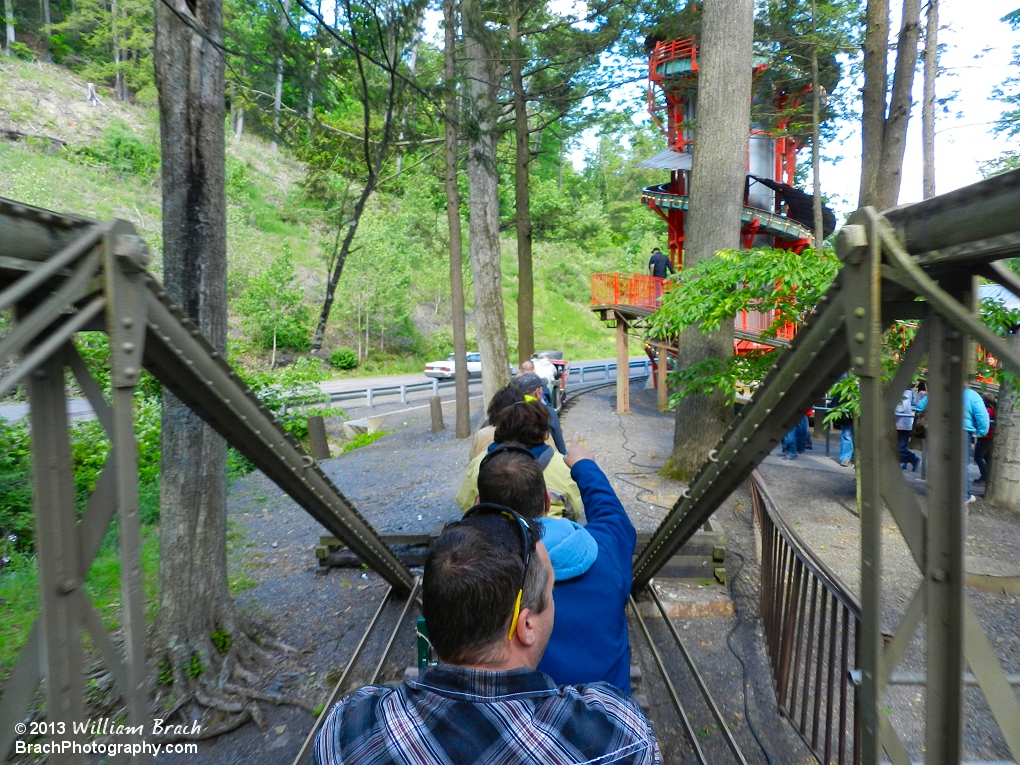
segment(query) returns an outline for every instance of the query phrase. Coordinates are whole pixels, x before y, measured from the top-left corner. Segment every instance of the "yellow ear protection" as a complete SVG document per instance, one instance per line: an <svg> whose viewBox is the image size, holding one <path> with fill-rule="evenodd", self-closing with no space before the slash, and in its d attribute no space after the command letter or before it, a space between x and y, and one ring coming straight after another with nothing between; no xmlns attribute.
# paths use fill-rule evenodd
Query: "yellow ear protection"
<svg viewBox="0 0 1020 765"><path fill-rule="evenodd" d="M475 505L465 514L463 521L469 518L489 515L496 516L505 516L520 530L522 543L521 552L521 558L524 565L521 584L516 597L513 614L508 635L508 641L512 641L519 618L524 588L534 540L530 525L526 519L510 508L504 506L488 503ZM490 456L498 449L524 451L530 454L522 447L498 447Z"/></svg>

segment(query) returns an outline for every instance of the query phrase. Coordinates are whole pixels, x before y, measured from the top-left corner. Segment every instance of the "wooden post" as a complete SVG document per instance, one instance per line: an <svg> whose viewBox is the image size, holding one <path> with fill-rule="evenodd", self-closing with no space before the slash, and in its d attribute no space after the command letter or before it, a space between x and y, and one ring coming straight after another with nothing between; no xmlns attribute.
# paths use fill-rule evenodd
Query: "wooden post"
<svg viewBox="0 0 1020 765"><path fill-rule="evenodd" d="M667 369L668 353L665 345L659 345L657 352L657 397L659 410L663 412L667 410L668 406L667 373Z"/></svg>
<svg viewBox="0 0 1020 765"><path fill-rule="evenodd" d="M441 399L439 396L433 396L429 398L430 405L432 428L432 432L436 433L444 430L444 426Z"/></svg>
<svg viewBox="0 0 1020 765"><path fill-rule="evenodd" d="M312 455L315 460L318 461L330 458L330 454L324 424L324 420L322 416L312 416L307 418L307 424Z"/></svg>
<svg viewBox="0 0 1020 765"><path fill-rule="evenodd" d="M617 373L616 381L617 395L617 413L629 413L629 364L628 343L626 331L626 323L617 311L615 315L617 325L616 329Z"/></svg>

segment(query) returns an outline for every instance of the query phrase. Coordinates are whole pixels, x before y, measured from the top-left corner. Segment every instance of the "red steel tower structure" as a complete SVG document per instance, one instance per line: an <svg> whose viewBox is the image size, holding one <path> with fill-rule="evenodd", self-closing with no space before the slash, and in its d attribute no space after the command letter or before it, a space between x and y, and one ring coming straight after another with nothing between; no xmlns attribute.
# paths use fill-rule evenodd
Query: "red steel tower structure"
<svg viewBox="0 0 1020 765"><path fill-rule="evenodd" d="M683 267L684 225L689 202L688 191L697 107L698 48L693 38L656 42L650 52L648 70L648 110L667 140L667 150L640 163L637 167L670 170L670 182L642 189L642 202L666 221L671 260L677 268ZM780 116L774 127L768 130L752 125L749 134L747 177L741 223L742 247L769 246L800 250L809 244L811 239L812 197L793 187L798 140L787 134L789 117ZM776 92L774 99L778 114L798 105L805 94L811 90L809 86L793 92ZM767 59L755 57L754 77L761 75L770 66ZM834 215L826 208L826 228L831 232L835 224Z"/></svg>

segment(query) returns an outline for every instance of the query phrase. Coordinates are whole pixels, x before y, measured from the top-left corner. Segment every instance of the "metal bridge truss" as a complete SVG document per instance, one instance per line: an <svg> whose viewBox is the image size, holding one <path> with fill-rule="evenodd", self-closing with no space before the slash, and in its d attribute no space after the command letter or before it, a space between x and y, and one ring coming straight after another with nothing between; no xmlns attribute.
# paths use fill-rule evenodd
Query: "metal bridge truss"
<svg viewBox="0 0 1020 765"><path fill-rule="evenodd" d="M409 595L415 587L413 576L298 443L250 391L146 269L146 248L131 225L121 220L105 223L55 214L0 198L0 311L13 309L15 319L0 343L0 396L25 381L31 407L33 487L40 600L40 612L0 699L0 756L6 757L15 737L15 725L24 719L44 679L47 721L67 725L85 720L83 633L88 633L126 701L129 726L150 725L145 655L146 625L143 591L133 393L143 366L275 482L319 522L384 577L396 594ZM68 369L88 398L111 443L110 455L79 519L76 504L65 394L65 373ZM122 641L112 639L82 585L115 513L118 519L121 568ZM78 331L103 330L109 335L112 394L108 401L70 341ZM85 762L84 754L54 755L55 762Z"/></svg>
<svg viewBox="0 0 1020 765"><path fill-rule="evenodd" d="M925 621L925 762L931 765L961 761L964 664L972 671L1014 759L1020 760L1020 704L966 596L964 584L965 508L962 491L967 455L961 423L963 393L974 342L979 342L1015 374L1020 372L1020 355L979 321L975 308L978 275L993 280L1020 297L1020 280L996 260L1020 256L1020 171L1014 171L924 202L879 214L867 207L853 214L836 239L837 252L844 265L835 281L739 416L733 422L635 563L633 586L637 596L676 550L699 528L841 374L850 368L860 379L859 449L862 541L861 618L855 646L861 684L854 690L861 762L877 765L885 756L896 765L909 765L910 757L884 709L883 693L921 623ZM928 499L923 504L901 475L893 425L893 409L922 360L928 359ZM889 509L923 578L898 626L883 625L882 539L883 508ZM882 333L896 320L918 321L921 327L890 382L883 384ZM782 608L797 610L799 587L792 586ZM895 631L890 643L883 648L883 627Z"/></svg>
<svg viewBox="0 0 1020 765"><path fill-rule="evenodd" d="M882 708L883 689L921 621L926 619L926 761L930 764L960 761L963 663L967 661L1015 758L1020 757L1020 706L964 594L965 511L960 490L966 454L960 427L969 342L977 341L1020 374L1020 357L974 317L975 275L993 279L1020 296L1020 281L994 261L1020 254L1020 170L922 203L877 214L868 208L856 212L837 239L837 251L845 265L836 281L666 518L634 565L634 594L639 597L657 572L709 517L840 374L852 367L861 384L862 606L855 651L862 678L854 699L861 740L854 742L864 763L879 763L882 749L896 765L910 761ZM133 391L143 365L389 583L394 594L414 598L416 580L299 445L285 432L146 270L145 249L130 224L63 216L0 199L0 310L14 308L16 321L0 342L0 365L19 357L0 377L0 396L23 380L28 382L33 433L33 475L41 612L0 699L0 752L8 753L15 730L44 679L49 721L84 720L82 632L88 632L128 702L130 726L146 723L145 621L141 579L136 449L132 412ZM927 508L901 478L891 427L893 407L924 357L929 368L931 463ZM79 521L75 508L64 384L68 367L88 397L112 443L110 456ZM884 504L892 513L924 578L887 648L882 646L881 512ZM114 513L119 515L124 639L119 647L107 633L81 585ZM70 341L76 331L103 330L110 336L112 401L106 401ZM883 386L881 359L882 330L896 319L920 320L921 328L892 381Z"/></svg>

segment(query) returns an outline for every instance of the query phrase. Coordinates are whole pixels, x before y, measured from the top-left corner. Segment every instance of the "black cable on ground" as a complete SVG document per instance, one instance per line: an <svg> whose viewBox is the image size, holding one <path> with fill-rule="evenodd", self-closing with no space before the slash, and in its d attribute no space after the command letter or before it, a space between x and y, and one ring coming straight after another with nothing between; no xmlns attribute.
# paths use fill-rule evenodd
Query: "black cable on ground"
<svg viewBox="0 0 1020 765"><path fill-rule="evenodd" d="M642 498L642 495L650 495L653 491L628 479L627 476L644 475L653 475L658 473L660 467L640 464L635 461L637 453L628 446L629 438L623 419L614 408L613 412L616 416L623 438L621 449L629 453L628 462L641 472L631 473L614 472L612 475L627 484L639 490L635 498L638 503L645 502L650 505L669 512L672 508Z"/></svg>
<svg viewBox="0 0 1020 765"><path fill-rule="evenodd" d="M756 730L749 712L748 689L748 672L747 665L733 647L731 640L742 621L742 612L737 606L735 583L745 567L745 559L741 554L733 550L727 550L727 555L731 554L740 559L740 567L735 575L730 578L730 593L736 612L736 622L727 635L726 640L727 647L740 664L742 669L744 714L749 729L769 765L773 765L771 758Z"/></svg>

